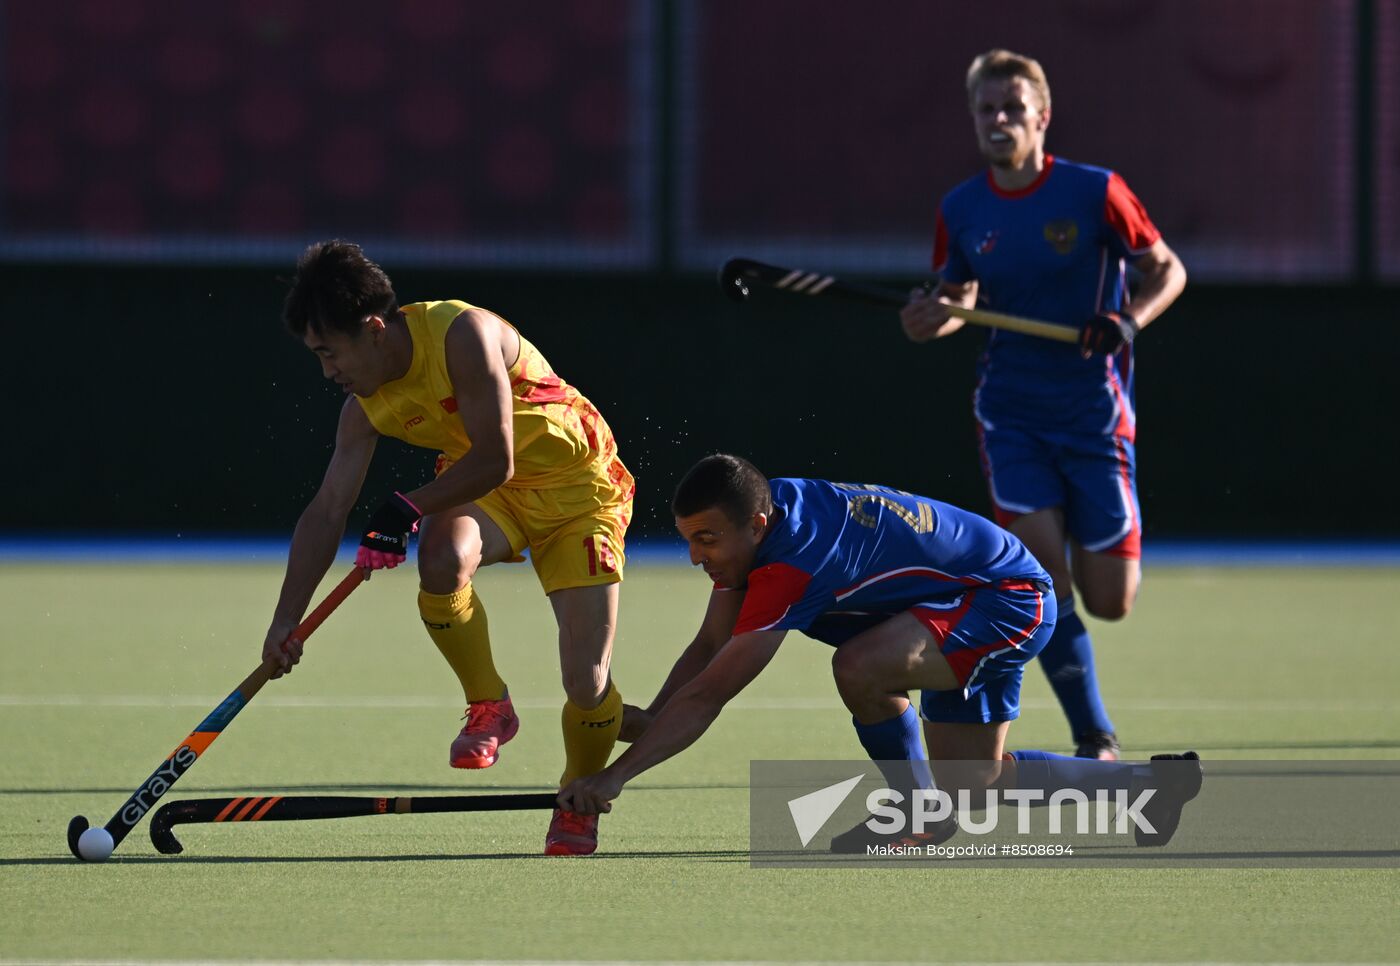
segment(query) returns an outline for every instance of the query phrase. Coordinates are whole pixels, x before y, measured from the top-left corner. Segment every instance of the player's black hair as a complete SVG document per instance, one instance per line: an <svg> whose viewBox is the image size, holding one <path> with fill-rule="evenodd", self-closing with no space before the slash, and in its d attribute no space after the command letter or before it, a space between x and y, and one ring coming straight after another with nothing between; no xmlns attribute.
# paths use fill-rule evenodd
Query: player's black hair
<svg viewBox="0 0 1400 966"><path fill-rule="evenodd" d="M380 266L365 256L360 246L347 241L337 239L311 244L299 258L295 276L284 302L283 319L288 330L298 338L304 338L308 330L317 334L333 331L355 336L368 316L379 315L387 322L398 319L398 302L389 278Z"/></svg>
<svg viewBox="0 0 1400 966"><path fill-rule="evenodd" d="M772 496L767 478L747 460L728 454L714 454L704 458L691 468L677 486L672 502L674 516L690 516L712 508L718 508L734 523L746 522L758 513L772 514Z"/></svg>

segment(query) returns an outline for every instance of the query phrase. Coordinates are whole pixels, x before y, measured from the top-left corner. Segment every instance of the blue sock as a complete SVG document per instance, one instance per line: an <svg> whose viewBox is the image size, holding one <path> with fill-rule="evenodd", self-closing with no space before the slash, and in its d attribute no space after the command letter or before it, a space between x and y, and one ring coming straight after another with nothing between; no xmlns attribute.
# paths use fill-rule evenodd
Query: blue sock
<svg viewBox="0 0 1400 966"><path fill-rule="evenodd" d="M918 787L931 788L933 784L920 738L920 722L912 702L901 715L873 724L864 724L852 719L857 736L870 758L879 765L889 788L901 791Z"/></svg>
<svg viewBox="0 0 1400 966"><path fill-rule="evenodd" d="M1024 750L1011 753L1017 764L1017 788L1041 788L1050 791L1062 788L1075 788L1091 798L1097 790L1129 789L1133 777L1151 775L1150 766L1123 762L1111 762L1065 756L1038 750Z"/></svg>
<svg viewBox="0 0 1400 966"><path fill-rule="evenodd" d="M1114 728L1103 705L1097 683L1091 639L1084 624L1074 609L1073 596L1060 603L1053 635L1039 655L1040 664L1054 691L1070 724L1072 738L1077 742L1086 732L1097 731L1113 733Z"/></svg>

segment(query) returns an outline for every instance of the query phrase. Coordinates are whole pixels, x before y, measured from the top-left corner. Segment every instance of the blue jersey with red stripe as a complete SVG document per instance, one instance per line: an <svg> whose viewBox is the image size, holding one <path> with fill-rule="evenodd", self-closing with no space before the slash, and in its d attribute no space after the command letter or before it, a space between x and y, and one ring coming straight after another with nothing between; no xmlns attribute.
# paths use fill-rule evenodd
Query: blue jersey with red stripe
<svg viewBox="0 0 1400 966"><path fill-rule="evenodd" d="M884 487L781 477L770 481L774 512L748 578L747 591L734 634L760 630L798 630L829 643L839 643L854 632L918 605L950 600L974 588L1049 583L1050 578L1017 538L984 518L942 502Z"/></svg>
<svg viewBox="0 0 1400 966"><path fill-rule="evenodd" d="M1109 170L1047 156L1044 170L1033 184L1015 192L997 188L989 171L964 182L942 198L937 217L933 266L944 281L956 284L978 282L979 303L992 310L1061 324L1078 330L1092 315L1121 308L1126 290L1125 260L1145 254L1161 236L1122 177ZM1076 432L1132 435L1132 346L1110 357L1098 355L1083 360L1077 346L994 329L980 364L976 406L978 418L989 427L1002 425Z"/></svg>

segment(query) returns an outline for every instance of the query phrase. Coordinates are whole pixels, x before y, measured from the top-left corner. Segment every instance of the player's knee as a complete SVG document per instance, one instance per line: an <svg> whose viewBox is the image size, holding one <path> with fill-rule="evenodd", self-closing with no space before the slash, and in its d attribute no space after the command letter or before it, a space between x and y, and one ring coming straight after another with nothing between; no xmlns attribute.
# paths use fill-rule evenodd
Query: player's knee
<svg viewBox="0 0 1400 966"><path fill-rule="evenodd" d="M851 660L849 653L837 648L832 653L832 678L836 679L836 685L843 693L855 672L855 662Z"/></svg>
<svg viewBox="0 0 1400 966"><path fill-rule="evenodd" d="M607 688L607 670L600 667L589 667L575 668L571 667L563 669L561 677L566 697L572 704L586 711L598 706L605 696Z"/></svg>
<svg viewBox="0 0 1400 966"><path fill-rule="evenodd" d="M832 664L833 676L839 692L843 695L858 693L870 686L868 670L858 658L856 650L849 648L838 648L833 653Z"/></svg>
<svg viewBox="0 0 1400 966"><path fill-rule="evenodd" d="M481 545L479 540L460 543L445 539L434 539L430 536L420 541L418 548L418 566L421 581L425 587L446 587L450 590L464 586L473 577L481 562Z"/></svg>

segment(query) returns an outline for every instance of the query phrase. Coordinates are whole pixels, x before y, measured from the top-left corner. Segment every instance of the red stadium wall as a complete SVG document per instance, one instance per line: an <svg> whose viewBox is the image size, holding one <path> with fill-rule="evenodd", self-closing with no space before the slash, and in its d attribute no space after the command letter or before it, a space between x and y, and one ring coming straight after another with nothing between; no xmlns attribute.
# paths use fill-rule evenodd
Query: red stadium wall
<svg viewBox="0 0 1400 966"><path fill-rule="evenodd" d="M682 88L688 98L683 174L688 262L706 266L741 237L776 261L825 268L878 267L901 273L926 267L936 200L980 168L964 93L965 71L975 55L998 45L1039 57L1051 83L1054 111L1048 142L1051 152L1120 170L1198 278L1300 279L1345 277L1352 269L1353 59L1355 4L1349 0L1186 0L1126 3L1119 0L1027 0L940 8L918 0L891 0L874 8L832 4L818 17L803 0L711 0L688 5L686 31L695 50Z"/></svg>
<svg viewBox="0 0 1400 966"><path fill-rule="evenodd" d="M790 0L554 0L542 6L407 0L401 3L234 0L224 4L175 5L148 0L0 1L0 260L147 259L284 263L308 237L343 234L408 262L532 268L655 267L708 271L734 250L817 268L897 274L924 273L936 198L978 168L961 86L971 56L996 44L1041 56L1055 93L1052 151L1122 170L1198 280L1346 280L1356 269L1355 127L1368 99L1355 89L1359 17L1377 37L1377 244L1390 277L1398 274L1400 18L1393 0L1005 0L995 5L889 0L875 7Z"/></svg>
<svg viewBox="0 0 1400 966"><path fill-rule="evenodd" d="M1400 282L1400 4L1392 0L1377 4L1375 133L1376 141L1374 179L1376 188L1372 222L1375 226L1377 261L1380 274L1390 282Z"/></svg>
<svg viewBox="0 0 1400 966"><path fill-rule="evenodd" d="M523 5L426 0L318 4L303 0L240 0L224 4L174 5L156 0L57 2L3 5L3 221L6 250L11 256L285 258L288 238L330 234L350 236L414 257L528 264L640 264L649 253L651 158L640 147L649 142L649 5L618 0L554 0L546 17Z"/></svg>

